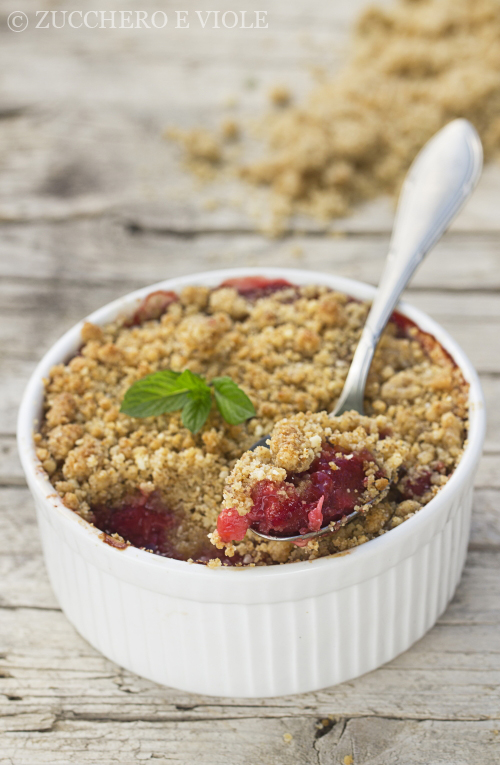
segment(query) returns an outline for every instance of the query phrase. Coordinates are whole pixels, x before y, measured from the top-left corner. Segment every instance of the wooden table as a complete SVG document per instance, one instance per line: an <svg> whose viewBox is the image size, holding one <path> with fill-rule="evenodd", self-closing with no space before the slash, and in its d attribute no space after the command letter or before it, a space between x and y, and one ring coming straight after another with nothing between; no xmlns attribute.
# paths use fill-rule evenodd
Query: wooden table
<svg viewBox="0 0 500 765"><path fill-rule="evenodd" d="M167 125L216 127L224 116L248 117L264 110L269 86L284 82L299 98L311 87L310 67L322 65L333 71L344 55L348 25L363 3L359 0L345 2L268 0L266 4L247 0L245 9L267 8L269 29L257 30L175 29L175 8L191 11L217 6L205 2L147 3L150 12L165 8L172 19L164 30L35 29L36 2L2 3L0 23L0 362L2 367L0 406L0 764L155 762L260 765L353 763L357 765L500 763L500 309L500 168L489 167L473 200L414 279L408 298L438 320L458 339L479 370L489 407L489 427L485 453L477 480L471 541L465 572L457 594L437 625L413 648L383 668L341 686L301 696L252 701L198 697L159 686L128 673L103 658L76 633L59 610L46 577L35 524L33 504L19 467L14 438L16 412L25 383L37 360L64 330L90 311L132 289L174 275L228 266L273 264L323 270L376 283L387 248L393 212L388 200L376 200L346 220L334 221L326 234L314 221L294 220L283 239L272 241L261 235L245 209L228 204L236 189L231 183L201 188L180 168L178 148L161 137ZM23 34L8 31L6 15L22 6L31 20ZM119 10L128 4L111 0L104 7ZM79 5L51 3L47 7L70 10ZM86 10L100 7L89 1Z"/></svg>

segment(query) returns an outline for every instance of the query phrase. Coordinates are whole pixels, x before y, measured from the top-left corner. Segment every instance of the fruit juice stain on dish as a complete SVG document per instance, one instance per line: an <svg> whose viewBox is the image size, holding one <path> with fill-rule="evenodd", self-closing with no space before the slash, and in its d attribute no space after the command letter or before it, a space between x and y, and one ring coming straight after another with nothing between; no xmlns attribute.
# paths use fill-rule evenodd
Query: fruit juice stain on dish
<svg viewBox="0 0 500 765"><path fill-rule="evenodd" d="M288 536L315 531L349 514L359 505L363 503L363 495L366 485L365 464L373 461L373 457L367 452L350 452L325 442L322 451L305 472L288 474L285 482L278 484L270 480L258 481L252 491L253 507L247 515L241 517L233 508L221 511L216 528L222 541L241 541L249 527L265 534ZM381 472L376 477L384 477Z"/></svg>
<svg viewBox="0 0 500 765"><path fill-rule="evenodd" d="M286 289L297 289L296 286L284 279L273 279L257 276L251 276L247 277L238 277L225 280L220 286L232 288L249 300L256 300L263 297L267 297L279 291Z"/></svg>

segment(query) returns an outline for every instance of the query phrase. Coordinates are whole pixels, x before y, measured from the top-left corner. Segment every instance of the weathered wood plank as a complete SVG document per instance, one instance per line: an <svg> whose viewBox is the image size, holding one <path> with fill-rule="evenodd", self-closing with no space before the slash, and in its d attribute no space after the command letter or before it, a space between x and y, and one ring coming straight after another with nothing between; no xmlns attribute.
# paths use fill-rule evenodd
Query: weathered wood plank
<svg viewBox="0 0 500 765"><path fill-rule="evenodd" d="M36 365L35 360L28 360L16 358L0 359L0 389L2 394L0 398L0 434L12 437L15 432L16 425L17 411L27 382ZM500 408L498 404L500 393L500 378L496 376L482 375L481 380L485 396L488 419L485 449L491 452L500 452ZM15 447L11 441L1 443L7 450L4 463L0 459L0 482L10 482L9 475L17 482L14 466L16 464ZM40 357L43 351L41 347Z"/></svg>
<svg viewBox="0 0 500 765"><path fill-rule="evenodd" d="M13 486L25 486L25 478L22 470L18 453L16 440L13 435L0 435L0 485Z"/></svg>
<svg viewBox="0 0 500 765"><path fill-rule="evenodd" d="M0 434L11 435L15 433L17 412L24 390L29 378L35 367L35 361L13 358L9 359L0 359L1 392L0 403ZM500 379L496 377L482 376L481 379L485 395L488 415L488 427L486 443L486 448L491 451L500 451L500 410L498 403L500 392ZM0 461L0 483L3 479L2 466ZM11 444L8 449L13 452L14 448Z"/></svg>
<svg viewBox="0 0 500 765"><path fill-rule="evenodd" d="M3 277L0 283L0 316L7 321L30 316L34 324L48 314L51 322L64 322L63 327L69 326L70 321L75 322L94 310L138 287L144 286L143 282L134 278L127 280L126 275L120 280L120 265L116 264L116 278L101 282L79 282L70 278L31 279L29 273L24 276ZM500 323L500 291L492 289L447 289L447 285L424 285L415 288L411 287L405 291L404 299L429 314L439 322L468 321L472 322L489 320L494 325ZM301 258L294 257L294 261L285 264L290 267L301 267ZM189 261L184 260L185 270L190 273ZM315 240L309 239L313 246ZM500 248L500 236L497 244ZM307 262L304 268L308 270Z"/></svg>
<svg viewBox="0 0 500 765"><path fill-rule="evenodd" d="M89 29L46 29L37 31L33 22L23 35L15 35L2 26L0 54L4 76L0 85L0 102L20 104L25 110L0 127L0 142L4 159L0 181L0 218L26 220L95 214L116 205L144 203L146 213L152 200L160 201L156 207L160 213L168 196L184 194L182 217L170 206L168 220L189 229L197 218L198 227L220 225L221 214L203 215L203 194L193 202L193 180L182 172L178 147L161 139L166 124L218 126L223 118L236 110L226 106L229 97L238 99L238 114L252 114L266 108L267 91L276 81L290 83L299 97L311 86L307 65L325 64L330 71L340 65L349 22L363 4L363 0L348 4L321 3L314 11L304 1L293 9L275 0L268 6L269 30L212 30L193 23L189 30L176 30L171 22L165 30L107 30L106 37ZM225 228L256 226L249 216L226 204L222 217ZM188 2L182 6L193 16L201 5ZM164 4L156 0L147 11L164 10ZM256 0L247 3L247 14L260 7ZM15 72L10 69L11 60L20 62Z"/></svg>
<svg viewBox="0 0 500 765"><path fill-rule="evenodd" d="M29 489L25 487L18 486L9 488L0 488L0 506L1 510L0 517L0 555L18 554L28 556L39 553L40 547L38 536L34 506Z"/></svg>
<svg viewBox="0 0 500 765"><path fill-rule="evenodd" d="M333 4L320 0L313 5L304 0L298 0L292 6L284 0L271 0L266 4L269 28L250 31L224 28L219 16L219 29L214 29L211 22L204 27L197 21L195 9L200 9L205 16L206 9L213 7L208 0L185 0L183 7L189 14L189 32L176 29L175 12L159 0L152 0L148 6L149 16L156 10L167 11L169 20L165 29L115 29L103 40L104 35L93 33L87 28L58 30L48 26L43 35L35 31L34 14L39 7L35 0L26 0L24 7L32 20L29 28L16 38L4 25L1 30L2 50L7 60L7 54L16 51L18 55L29 60L49 51L54 55L46 64L47 70L58 63L59 58L67 60L84 51L91 59L86 64L96 78L96 83L104 90L103 81L119 79L123 69L133 71L130 61L130 48L137 54L137 67L164 61L178 61L185 63L195 59L207 61L227 60L237 63L259 58L258 53L261 45L270 52L268 60L271 64L275 56L285 54L287 59L296 63L303 51L286 48L287 36L293 33L296 38L301 34L300 47L305 51L314 49L314 40L304 38L311 30L324 35L329 48L336 48L338 42L345 43L353 19L366 4L365 0ZM101 73L101 83L97 82L99 56L105 50L116 59L116 67ZM256 0L246 0L247 18L263 6ZM134 100L123 86L115 96L116 101ZM39 78L39 85L48 88L55 85L46 82L39 72L34 72ZM121 9L119 2L112 0L107 7L111 9ZM62 1L58 9L71 9L72 3ZM69 89L69 84L58 71L62 87ZM24 87L36 95L35 87L26 82ZM379 4L387 4L391 0L379 0ZM87 98L98 98L95 94L87 94ZM83 99L86 94L82 93L75 96ZM119 13L115 25L119 27ZM100 7L91 2L89 7ZM328 55L329 51L325 49L322 55ZM250 39L255 45L247 44Z"/></svg>
<svg viewBox="0 0 500 765"><path fill-rule="evenodd" d="M15 439L12 435L0 435L0 486L25 486L25 480L17 451L17 447ZM479 467L475 483L476 487L480 489L500 489L500 456L496 451L493 453L488 453L484 454Z"/></svg>
<svg viewBox="0 0 500 765"><path fill-rule="evenodd" d="M489 547L500 548L500 494L498 491L489 489L476 489L474 496L474 507L472 516L471 533L471 545L472 549L485 549Z"/></svg>
<svg viewBox="0 0 500 765"><path fill-rule="evenodd" d="M269 765L332 765L344 762L353 762L362 765L437 765L446 762L462 765L480 761L483 765L495 765L498 761L498 732L490 722L410 721L366 718L327 720L327 725L299 716L277 720L266 719L157 724L146 722L116 724L99 721L90 725L84 721L55 721L48 716L41 719L33 734L18 732L5 734L5 759L0 759L0 763L12 762L39 765L43 763L94 763L98 757L100 765L130 764L157 759L175 765L190 765L202 755L203 765L218 765L222 761L245 765L249 763L265 763ZM27 726L37 724L35 718L26 722ZM461 748L457 756L457 743ZM26 726L25 731L35 730Z"/></svg>
<svg viewBox="0 0 500 765"><path fill-rule="evenodd" d="M318 765L334 765L347 761L364 765L430 765L447 762L463 765L478 761L494 765L498 760L500 745L498 730L490 723L464 723L433 721L409 721L367 718L349 719L339 733L337 729L342 723L337 724L328 734L318 740L315 745L318 752Z"/></svg>
<svg viewBox="0 0 500 765"><path fill-rule="evenodd" d="M137 231L128 219L121 217L105 217L97 219L85 219L56 223L40 222L27 226L15 223L0 225L0 277L46 279L52 284L68 280L87 287L106 283L127 289L128 284L145 285L169 277L218 268L241 266L281 266L312 269L377 283L388 249L389 237L387 233L325 237L296 235L273 241L254 233L220 232L178 235L170 229L163 231ZM500 290L499 239L497 234L486 233L450 234L446 235L416 274L412 282L412 288L435 290Z"/></svg>
<svg viewBox="0 0 500 765"><path fill-rule="evenodd" d="M254 209L266 209L267 199L265 191L230 181L219 180L195 191L193 182L189 188L189 179L179 174L178 160L175 155L170 160L173 177L178 178L177 187L180 191L168 200L155 201L150 197L148 201L136 200L133 205L122 202L117 208L135 224L148 230L187 231L212 231L259 230L264 216L253 213ZM383 234L392 230L396 202L388 197L380 197L355 208L349 217L336 219L326 224L301 215L294 216L286 224L285 231L297 234L304 232L319 233L370 234L374 233ZM496 163L486 166L474 195L451 226L451 231L457 233L498 232L500 228L498 209L500 198L500 166ZM221 115L215 117L211 114L206 118L199 118L194 122L195 126L206 123L218 125ZM207 202L210 209L215 199L216 208L207 210ZM67 212L62 218L71 218L71 211ZM37 219L36 206L31 215ZM193 124L192 116L189 125Z"/></svg>
<svg viewBox="0 0 500 765"><path fill-rule="evenodd" d="M35 367L34 362L20 359L11 359L9 360L0 358L0 374L1 384L0 411L0 433L11 435L15 433L18 408L23 394L24 389L31 374Z"/></svg>
<svg viewBox="0 0 500 765"><path fill-rule="evenodd" d="M500 406L498 405L500 393L500 380L495 376L488 376L482 375L481 382L485 398L487 418L487 430L485 442L485 450L490 451L500 451Z"/></svg>
<svg viewBox="0 0 500 765"><path fill-rule="evenodd" d="M48 732L46 726L48 721L42 720L42 728L25 728L37 733L7 733L4 737L4 759L0 759L0 763L55 763L67 765L72 762L108 765L119 763L135 763L152 760L175 764L190 763L199 760L206 765L217 765L221 762L242 763L267 763L271 765L312 765L318 763L318 752L314 749L316 728L313 720L298 716L281 720L254 719L199 722L186 724L137 722L116 724L97 721L91 723L68 720L58 721L54 720Z"/></svg>
<svg viewBox="0 0 500 765"><path fill-rule="evenodd" d="M61 335L66 325L70 326L85 315L81 313L75 316L76 312L73 308L64 314L61 322L61 316L49 310L35 314L17 312L1 317L0 326L0 355L4 358L15 358L39 360L43 348L48 349ZM454 315L441 317L441 323L453 336L469 356L477 371L488 374L500 374L500 324L490 317L486 318ZM68 320L68 313L76 317ZM500 294L498 300L500 312ZM457 308L460 301L456 300Z"/></svg>
<svg viewBox="0 0 500 765"><path fill-rule="evenodd" d="M35 359L67 328L89 311L132 288L168 275L230 265L280 264L327 270L372 281L377 281L387 243L379 238L350 237L343 239L298 238L270 244L259 236L203 236L188 240L170 236L130 235L120 226L109 221L81 222L57 226L3 227L0 267L6 277L2 286L0 341L3 345L7 391L1 401L0 432L12 432L16 406L32 365L24 357ZM495 279L500 283L500 271L495 278L497 241L495 237L472 238L449 236L442 246L442 256L429 259L415 279L415 289L409 292L409 299L434 315L457 337L479 368L488 373L497 371L499 354L496 327L499 297L495 294L431 292L432 288L445 285L456 290L485 287L495 289ZM500 411L494 404L497 398L497 380L485 378L484 384L491 408L490 448L498 448L500 441L495 435L500 427ZM26 272L39 280L24 279ZM9 351L15 358L5 357Z"/></svg>
<svg viewBox="0 0 500 765"><path fill-rule="evenodd" d="M478 487L486 489L500 488L500 455L494 454L484 454L479 466L475 484Z"/></svg>
<svg viewBox="0 0 500 765"><path fill-rule="evenodd" d="M9 608L23 606L48 609L58 609L59 607L49 583L40 549L35 552L12 554L0 554L0 576L2 583L0 594L0 608Z"/></svg>
<svg viewBox="0 0 500 765"><path fill-rule="evenodd" d="M39 360L43 348L48 349L62 334L61 325L77 323L75 321L61 321L47 313L37 315L38 321L31 315L19 315L4 317L0 324L0 354L4 357ZM489 318L485 319L464 317L448 317L440 322L452 334L466 352L478 372L489 374L500 374L500 324Z"/></svg>

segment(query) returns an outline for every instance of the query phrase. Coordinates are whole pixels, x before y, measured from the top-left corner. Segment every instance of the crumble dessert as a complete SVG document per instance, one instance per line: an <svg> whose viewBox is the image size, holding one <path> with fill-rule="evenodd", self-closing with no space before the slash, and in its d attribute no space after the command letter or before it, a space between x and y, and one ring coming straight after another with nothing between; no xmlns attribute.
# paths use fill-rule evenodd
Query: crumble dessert
<svg viewBox="0 0 500 765"><path fill-rule="evenodd" d="M226 482L222 511L217 521L217 534L212 536L213 543L242 541L248 528L277 537L303 534L340 521L354 511L366 513L371 506L386 497L391 481L396 480L407 450L403 442L387 436L389 425L386 417L369 418L352 411L333 418L325 412L294 415L277 423L267 448L262 446L246 453L237 462Z"/></svg>
<svg viewBox="0 0 500 765"><path fill-rule="evenodd" d="M122 317L102 327L84 324L80 352L67 363L53 367L45 384L44 418L35 437L37 455L64 504L103 532L103 539L118 548L131 544L160 555L211 565L266 565L311 559L350 549L390 530L420 510L447 481L461 457L467 434L468 386L455 363L435 339L395 312L377 348L366 388L365 418L351 412L331 420L326 414L334 409L370 306L322 286L294 286L283 279L245 278L228 280L216 289L193 285L177 293L158 291L148 296L131 317ZM260 540L250 529L242 540L223 546L214 534L223 502L228 510L239 490L233 478L250 457L245 454L255 441L277 426L269 455L258 454L265 475L270 466L279 471L277 486L297 473L296 485L308 475L307 499L313 502L314 474L325 473L325 486L338 460L361 451L355 447L364 443L370 455L362 454L356 469L361 482L391 480L388 496L334 534L312 541L300 548L288 542ZM126 392L135 382L149 374L166 369L180 372L187 369L209 380L228 375L252 400L257 415L239 425L230 425L213 406L203 428L194 434L183 425L180 411L140 419L119 412ZM223 549L211 544L209 533ZM243 516L249 504L242 500Z"/></svg>

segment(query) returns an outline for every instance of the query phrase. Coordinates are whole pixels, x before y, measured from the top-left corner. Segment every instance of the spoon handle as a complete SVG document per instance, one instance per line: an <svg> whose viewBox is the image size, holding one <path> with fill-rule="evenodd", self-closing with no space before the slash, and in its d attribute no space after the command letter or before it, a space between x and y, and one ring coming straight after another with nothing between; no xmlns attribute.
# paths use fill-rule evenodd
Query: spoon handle
<svg viewBox="0 0 500 765"><path fill-rule="evenodd" d="M334 416L351 409L363 413L364 390L374 352L381 335L403 291L417 267L431 248L435 245L470 195L479 179L482 167L482 145L475 129L466 119L456 119L439 131L422 149L409 169L401 191L385 269L354 356L342 393L335 409Z"/></svg>

